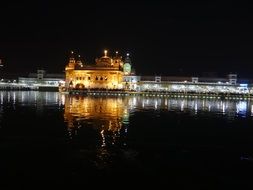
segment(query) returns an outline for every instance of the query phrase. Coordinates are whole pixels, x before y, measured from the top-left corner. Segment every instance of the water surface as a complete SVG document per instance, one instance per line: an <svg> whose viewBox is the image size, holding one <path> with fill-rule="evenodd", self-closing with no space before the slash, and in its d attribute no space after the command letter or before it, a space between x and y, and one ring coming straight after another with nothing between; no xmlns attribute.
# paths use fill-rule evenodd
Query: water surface
<svg viewBox="0 0 253 190"><path fill-rule="evenodd" d="M1 153L0 162L2 181L38 182L51 182L57 184L88 184L93 181L114 181L127 185L136 183L141 184L157 184L178 185L178 187L189 187L214 188L218 186L231 187L249 185L252 179L253 159L253 102L244 100L239 101L210 99L156 98L136 96L137 97L73 96L53 92L17 91L10 92L0 91L0 149Z"/></svg>

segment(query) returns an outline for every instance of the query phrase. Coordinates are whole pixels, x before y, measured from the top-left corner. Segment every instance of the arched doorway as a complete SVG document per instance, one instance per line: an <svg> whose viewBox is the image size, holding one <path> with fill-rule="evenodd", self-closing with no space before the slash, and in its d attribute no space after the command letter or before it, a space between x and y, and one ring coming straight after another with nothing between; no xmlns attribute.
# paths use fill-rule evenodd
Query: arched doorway
<svg viewBox="0 0 253 190"><path fill-rule="evenodd" d="M79 84L76 84L76 88L79 89L84 89L85 86L81 83L77 83Z"/></svg>

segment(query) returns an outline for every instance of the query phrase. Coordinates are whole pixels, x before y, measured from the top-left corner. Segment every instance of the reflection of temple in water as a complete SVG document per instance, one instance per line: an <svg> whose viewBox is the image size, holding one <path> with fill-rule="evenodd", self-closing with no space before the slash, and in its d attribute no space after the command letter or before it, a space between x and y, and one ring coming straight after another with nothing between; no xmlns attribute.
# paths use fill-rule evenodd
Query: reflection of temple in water
<svg viewBox="0 0 253 190"><path fill-rule="evenodd" d="M198 114L207 113L218 115L223 115L229 119L233 119L235 117L245 117L250 114L252 115L253 111L252 102L244 101L236 101L211 99L209 100L192 98L194 99L168 98L155 98L135 96L129 97L100 97L86 96L88 97L80 96L65 96L65 111L64 116L68 126L70 138L74 137L82 127L89 127L93 129L99 137L101 146L110 145L117 143L122 142L123 138L127 133L129 122L129 112L131 111L156 110L184 112L189 113L194 115Z"/></svg>
<svg viewBox="0 0 253 190"><path fill-rule="evenodd" d="M102 141L101 144L103 146L111 144L118 142L119 136L122 140L123 134L126 134L129 116L128 110L127 103L126 104L127 99L117 98L94 97L70 96L66 96L65 101L65 108L64 117L68 127L70 138L72 138L78 134L78 130L82 127L90 127L100 133Z"/></svg>

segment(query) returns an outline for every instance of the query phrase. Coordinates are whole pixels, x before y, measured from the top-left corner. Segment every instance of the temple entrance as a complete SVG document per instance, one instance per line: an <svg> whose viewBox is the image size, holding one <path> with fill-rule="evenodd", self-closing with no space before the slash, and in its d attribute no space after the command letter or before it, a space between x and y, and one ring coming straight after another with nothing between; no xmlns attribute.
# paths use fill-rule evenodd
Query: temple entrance
<svg viewBox="0 0 253 190"><path fill-rule="evenodd" d="M85 87L82 83L78 83L78 85L77 83L75 88L80 89L84 89Z"/></svg>

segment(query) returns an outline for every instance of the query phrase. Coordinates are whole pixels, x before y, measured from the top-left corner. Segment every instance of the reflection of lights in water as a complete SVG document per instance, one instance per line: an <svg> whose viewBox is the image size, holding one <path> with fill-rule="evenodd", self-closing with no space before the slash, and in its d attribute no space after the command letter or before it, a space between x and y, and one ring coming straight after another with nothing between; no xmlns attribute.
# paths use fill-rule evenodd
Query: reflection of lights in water
<svg viewBox="0 0 253 190"><path fill-rule="evenodd" d="M191 105L190 108L193 109L194 107L194 101L191 101Z"/></svg>
<svg viewBox="0 0 253 190"><path fill-rule="evenodd" d="M136 101L137 103L136 97L133 97L133 106L136 106Z"/></svg>
<svg viewBox="0 0 253 190"><path fill-rule="evenodd" d="M7 101L9 104L10 100L10 92L8 92L7 95Z"/></svg>
<svg viewBox="0 0 253 190"><path fill-rule="evenodd" d="M100 132L102 137L102 143L101 147L105 147L106 146L105 141L105 139L104 130L100 130L102 131Z"/></svg>
<svg viewBox="0 0 253 190"><path fill-rule="evenodd" d="M71 131L69 131L68 134L69 134L69 138L72 139L73 139Z"/></svg>
<svg viewBox="0 0 253 190"><path fill-rule="evenodd" d="M60 100L62 105L65 105L65 96L66 95L62 94Z"/></svg>
<svg viewBox="0 0 253 190"><path fill-rule="evenodd" d="M225 114L225 103L223 101L222 106L222 113Z"/></svg>
<svg viewBox="0 0 253 190"><path fill-rule="evenodd" d="M14 90L13 95L13 104L17 103L16 102L16 92Z"/></svg>
<svg viewBox="0 0 253 190"><path fill-rule="evenodd" d="M251 105L251 116L253 116L253 105Z"/></svg>
<svg viewBox="0 0 253 190"><path fill-rule="evenodd" d="M65 119L69 122L73 122L78 119L84 122L80 122L83 127L88 118L92 128L96 129L97 134L102 137L103 141L100 141L102 147L120 143L124 144L124 139L122 142L122 138L125 138L128 132L129 118L129 111L132 111L132 105L136 104L133 109L133 111L142 111L140 108L151 109L167 109L171 111L179 110L199 114L203 111L207 111L220 114L221 113L227 113L226 116L236 115L236 111L241 114L247 110L247 102L236 103L236 101L207 99L199 99L191 98L193 99L164 98L132 97L116 98L118 99L107 97L92 97L68 96L62 95L61 98L64 103ZM253 104L250 108L253 116ZM77 124L74 124L76 129L79 130ZM101 128L102 124L104 128Z"/></svg>
<svg viewBox="0 0 253 190"><path fill-rule="evenodd" d="M109 123L108 130L112 130L112 121L110 119Z"/></svg>
<svg viewBox="0 0 253 190"><path fill-rule="evenodd" d="M21 94L21 102L24 102L24 96L25 94L23 93L26 93L22 91Z"/></svg>
<svg viewBox="0 0 253 190"><path fill-rule="evenodd" d="M168 101L167 109L170 110L170 101Z"/></svg>
<svg viewBox="0 0 253 190"><path fill-rule="evenodd" d="M1 104L3 104L3 92L1 92L0 97Z"/></svg>
<svg viewBox="0 0 253 190"><path fill-rule="evenodd" d="M59 102L58 99L58 94L54 94L54 96L55 102Z"/></svg>
<svg viewBox="0 0 253 190"><path fill-rule="evenodd" d="M10 103L10 101L13 105L20 104L20 103L25 105L30 104L39 104L43 105L48 104L59 104L59 93L57 92L50 92L44 93L46 92L30 91L6 91L0 93L0 103L2 104L4 101Z"/></svg>
<svg viewBox="0 0 253 190"><path fill-rule="evenodd" d="M123 129L129 124L129 109L131 109L131 104L133 104L133 99L128 99L130 100L126 102L124 98L120 98L114 99L116 98L101 97L99 98L78 96L68 96L69 98L66 97L65 101L64 114L65 121L73 124L75 129L79 130L77 124L82 125L86 123L87 119L93 121L88 124L94 129L99 131L101 136L103 140L101 146L113 145L118 143L118 139L121 135L121 132L124 133ZM76 123L77 119L79 121L85 121ZM127 129L124 131L127 132ZM119 141L123 143L125 142Z"/></svg>
<svg viewBox="0 0 253 190"><path fill-rule="evenodd" d="M184 111L184 102L185 104L184 100L182 101L181 102L181 109L179 110Z"/></svg>
<svg viewBox="0 0 253 190"><path fill-rule="evenodd" d="M246 115L247 106L247 102L245 101L238 101L240 102L236 103L236 113L239 114Z"/></svg>
<svg viewBox="0 0 253 190"><path fill-rule="evenodd" d="M46 92L45 97L46 95L45 99L46 105L48 102L48 98L49 100L48 96L48 92Z"/></svg>
<svg viewBox="0 0 253 190"><path fill-rule="evenodd" d="M197 101L195 101L194 107L195 113L197 113L198 109Z"/></svg>

